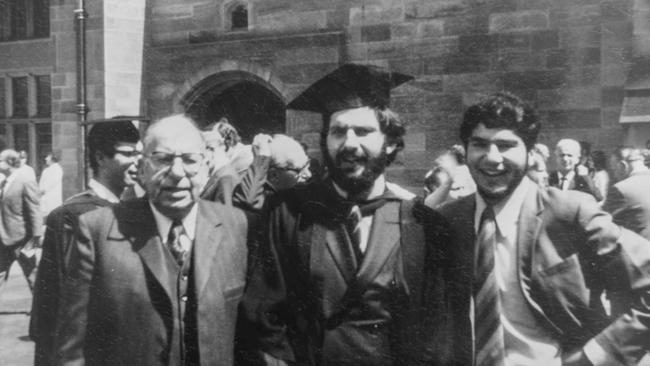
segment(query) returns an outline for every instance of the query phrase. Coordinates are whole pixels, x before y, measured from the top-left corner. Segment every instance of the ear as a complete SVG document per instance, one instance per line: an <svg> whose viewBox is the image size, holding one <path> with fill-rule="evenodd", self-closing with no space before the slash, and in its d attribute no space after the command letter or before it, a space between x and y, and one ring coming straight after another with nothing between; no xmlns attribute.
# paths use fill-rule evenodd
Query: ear
<svg viewBox="0 0 650 366"><path fill-rule="evenodd" d="M535 162L536 157L535 153L531 150L527 152L527 164L529 167L533 165Z"/></svg>
<svg viewBox="0 0 650 366"><path fill-rule="evenodd" d="M103 159L104 161L105 155L100 151L96 151L95 154L95 159L99 166L103 165L102 164Z"/></svg>
<svg viewBox="0 0 650 366"><path fill-rule="evenodd" d="M392 153L396 151L397 147L397 144L389 144L391 145L387 145L385 149L387 155L391 155Z"/></svg>

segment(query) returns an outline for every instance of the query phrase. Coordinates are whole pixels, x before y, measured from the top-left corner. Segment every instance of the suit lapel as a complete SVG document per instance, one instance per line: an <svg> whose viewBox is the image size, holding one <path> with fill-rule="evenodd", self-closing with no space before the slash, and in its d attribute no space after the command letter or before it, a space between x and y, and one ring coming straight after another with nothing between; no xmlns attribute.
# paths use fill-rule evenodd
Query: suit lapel
<svg viewBox="0 0 650 366"><path fill-rule="evenodd" d="M399 211L400 205L400 201L390 201L378 209L375 213L366 251L357 275L358 280L372 281L380 271L383 266L398 245L400 237L400 215Z"/></svg>
<svg viewBox="0 0 650 366"><path fill-rule="evenodd" d="M207 208L203 201L199 201L196 230L196 234L193 246L194 275L197 294L199 299L210 278L211 273L216 270L223 270L222 265L215 265L214 261L218 259L217 254L222 244L223 239L222 224L221 220L215 211Z"/></svg>
<svg viewBox="0 0 650 366"><path fill-rule="evenodd" d="M333 230L328 230L323 226L318 224L314 225L313 233L315 241L312 242L320 242L319 238L324 238L329 252L337 267L341 273L346 283L350 283L354 278L358 265L350 239L346 232L345 227L343 223L337 223Z"/></svg>
<svg viewBox="0 0 650 366"><path fill-rule="evenodd" d="M156 223L150 208L146 199L140 199L133 202L134 204L125 207L126 218L125 223L130 226L124 230L119 230L115 227L112 231L117 233L121 231L127 235L133 244L135 249L143 262L171 299L173 295L173 289L175 285L175 279L170 273L170 269L175 268L176 264L171 257L166 251L158 233Z"/></svg>

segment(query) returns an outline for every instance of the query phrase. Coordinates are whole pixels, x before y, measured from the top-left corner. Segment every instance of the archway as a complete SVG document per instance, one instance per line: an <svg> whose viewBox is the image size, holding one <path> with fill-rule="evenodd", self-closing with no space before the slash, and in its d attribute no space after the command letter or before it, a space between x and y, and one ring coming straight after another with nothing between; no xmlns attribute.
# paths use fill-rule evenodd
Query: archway
<svg viewBox="0 0 650 366"><path fill-rule="evenodd" d="M226 117L238 130L244 143L250 143L255 135L260 132L272 134L285 132L286 116L286 108L284 100L280 93L268 83L255 75L240 71L226 71L206 78L193 87L183 100L186 110L201 124L205 126L222 118Z"/></svg>

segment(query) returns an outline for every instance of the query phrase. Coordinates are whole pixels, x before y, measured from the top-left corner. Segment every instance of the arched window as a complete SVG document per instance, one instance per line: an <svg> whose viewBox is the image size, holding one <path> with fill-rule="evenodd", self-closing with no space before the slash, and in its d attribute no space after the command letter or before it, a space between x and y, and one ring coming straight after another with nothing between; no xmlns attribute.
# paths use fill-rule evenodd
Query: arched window
<svg viewBox="0 0 650 366"><path fill-rule="evenodd" d="M230 15L231 25L231 30L244 30L248 29L248 11L247 6L243 4L239 4L234 6L231 11Z"/></svg>

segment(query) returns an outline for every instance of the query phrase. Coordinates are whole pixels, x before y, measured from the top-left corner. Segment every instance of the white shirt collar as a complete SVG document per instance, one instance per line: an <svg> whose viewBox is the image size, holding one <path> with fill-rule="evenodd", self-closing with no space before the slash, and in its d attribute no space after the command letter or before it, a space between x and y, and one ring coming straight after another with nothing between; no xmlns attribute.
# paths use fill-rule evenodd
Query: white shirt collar
<svg viewBox="0 0 650 366"><path fill-rule="evenodd" d="M88 182L88 187L93 190L98 197L107 201L111 203L117 203L120 201L118 197L104 185L93 178Z"/></svg>
<svg viewBox="0 0 650 366"><path fill-rule="evenodd" d="M494 206L495 214L495 220L502 235L506 236L513 231L511 230L514 228L516 234L516 227L523 202L532 183L528 177L524 177L520 183L509 196ZM478 192L475 196L476 198L476 209L474 219L474 226L475 232L477 232L481 216L487 204Z"/></svg>
<svg viewBox="0 0 650 366"><path fill-rule="evenodd" d="M164 243L166 241L171 227L174 221L158 211L151 201L148 201L154 216L156 222L158 233ZM182 219L182 222L185 233L192 242L195 237L198 208L198 204L195 203L188 214Z"/></svg>
<svg viewBox="0 0 650 366"><path fill-rule="evenodd" d="M386 183L384 175L382 173L375 181L367 198L365 199L369 200L381 196L385 192L386 188ZM334 181L333 185L338 194L344 198L348 198L348 193L344 190L339 187Z"/></svg>

